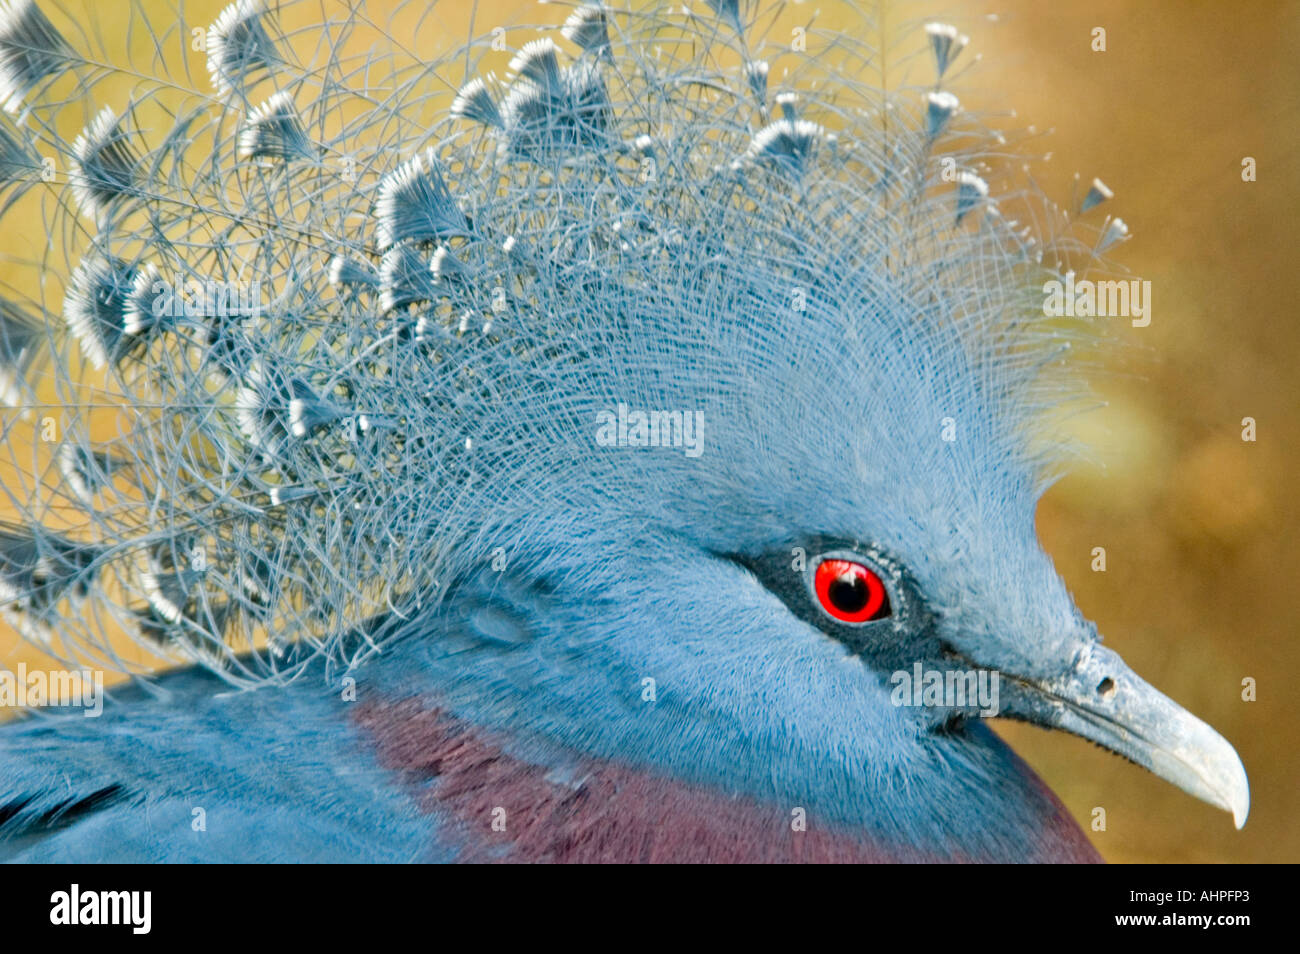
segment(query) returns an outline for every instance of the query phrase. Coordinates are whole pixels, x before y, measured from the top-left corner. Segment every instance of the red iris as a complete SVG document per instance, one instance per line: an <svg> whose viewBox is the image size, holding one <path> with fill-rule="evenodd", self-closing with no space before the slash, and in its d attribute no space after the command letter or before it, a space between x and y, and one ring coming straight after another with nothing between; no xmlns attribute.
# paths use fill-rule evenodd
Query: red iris
<svg viewBox="0 0 1300 954"><path fill-rule="evenodd" d="M843 559L830 559L820 562L815 573L815 590L823 609L836 619L850 623L860 623L887 617L890 613L889 601L883 582L873 570L863 564Z"/></svg>

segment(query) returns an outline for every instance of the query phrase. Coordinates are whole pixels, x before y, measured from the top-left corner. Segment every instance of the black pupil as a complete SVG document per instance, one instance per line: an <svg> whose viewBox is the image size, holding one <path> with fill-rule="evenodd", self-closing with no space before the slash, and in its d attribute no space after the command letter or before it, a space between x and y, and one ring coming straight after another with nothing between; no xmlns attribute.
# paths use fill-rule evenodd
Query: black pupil
<svg viewBox="0 0 1300 954"><path fill-rule="evenodd" d="M871 593L864 578L857 574L844 574L832 581L829 587L828 596L835 608L847 614L859 613L867 604Z"/></svg>

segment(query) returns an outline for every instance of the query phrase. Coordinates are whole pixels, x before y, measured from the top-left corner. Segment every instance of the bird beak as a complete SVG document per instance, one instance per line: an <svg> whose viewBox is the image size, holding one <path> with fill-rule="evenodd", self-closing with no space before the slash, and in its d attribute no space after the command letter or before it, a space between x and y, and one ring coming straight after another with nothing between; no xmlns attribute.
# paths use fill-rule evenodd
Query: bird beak
<svg viewBox="0 0 1300 954"><path fill-rule="evenodd" d="M1018 717L1037 724L1074 733L1131 760L1200 799L1232 813L1237 828L1244 826L1249 810L1249 786L1243 764L1232 746L1218 733L1137 676L1115 652L1091 642L1076 654L1072 665L1063 674L1045 679L1032 680L1001 673L1012 685L1003 689L1003 715Z"/></svg>

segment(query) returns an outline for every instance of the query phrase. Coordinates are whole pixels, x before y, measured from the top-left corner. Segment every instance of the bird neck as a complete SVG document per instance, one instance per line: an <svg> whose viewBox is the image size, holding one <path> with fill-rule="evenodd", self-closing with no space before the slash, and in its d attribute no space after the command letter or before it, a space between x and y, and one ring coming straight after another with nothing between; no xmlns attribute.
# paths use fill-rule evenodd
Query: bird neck
<svg viewBox="0 0 1300 954"><path fill-rule="evenodd" d="M942 804L950 795L941 785L928 794L924 783L908 787L916 803L898 802L890 819L877 812L837 812L824 811L825 793L818 791L819 766L808 765L806 799L790 799L788 780L775 779L766 792L702 782L667 773L662 767L581 753L503 728L485 728L451 711L433 697L407 695L363 701L350 710L359 735L381 766L397 774L440 843L453 842L461 859L545 862L975 862L1091 862L1101 860L1059 801L1013 753L989 734L978 742L997 757L998 776L992 785L962 785L967 804ZM836 794L851 808L880 794L862 788ZM937 816L948 826L926 823Z"/></svg>

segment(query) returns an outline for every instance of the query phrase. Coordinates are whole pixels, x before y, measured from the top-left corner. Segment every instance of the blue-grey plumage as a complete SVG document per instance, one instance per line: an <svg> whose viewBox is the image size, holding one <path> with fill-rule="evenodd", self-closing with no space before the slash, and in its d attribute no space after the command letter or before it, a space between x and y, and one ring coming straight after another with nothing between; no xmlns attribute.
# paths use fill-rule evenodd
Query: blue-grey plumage
<svg viewBox="0 0 1300 954"><path fill-rule="evenodd" d="M1033 533L1034 503L1064 460L1053 413L1077 396L1060 358L1088 329L1044 321L1037 293L1050 265L1083 267L1128 233L1121 219L1104 219L1095 240L1021 227L1003 209L1038 200L1008 187L1003 140L945 89L968 38L943 23L916 32L931 54L924 86L894 89L867 52L830 70L818 55L754 36L748 3L710 2L713 14L628 12L582 3L553 40L531 39L512 54L507 75L447 84L449 70L488 52L490 37L440 62L407 66L332 41L375 23L347 5L316 29L318 63L258 0L238 0L212 26L206 46L215 95L180 91L169 73L130 112L165 99L171 130L106 109L74 143L65 142L39 89L55 58L78 70L77 52L24 0L0 8L0 95L32 143L75 160L71 201L53 184L51 246L69 259L65 338L49 337L53 366L67 370L78 348L109 377L94 401L118 405L128 422L98 485L38 486L24 508L36 528L4 531L5 606L33 632L97 665L114 659L103 619L132 620L138 638L247 689L222 697L197 669L162 678L163 699L130 688L101 720L33 719L0 732L0 836L20 858L482 858L594 860L645 856L769 860L792 856L791 812L808 818L806 857L833 859L1091 860L1094 852L1054 799L961 698L899 703L897 673L1000 673L1002 713L1079 733L1244 819L1249 799L1242 766L1226 741L1134 676L1079 613ZM47 492L80 508L84 528L72 542L39 527ZM38 548L57 539L68 570L42 576ZM56 611L72 584L101 614ZM201 801L223 822L199 834L188 823ZM548 823L494 828L497 808ZM65 440L89 448L82 420ZM35 620L29 591L47 595ZM75 396L71 372L53 382Z"/></svg>
<svg viewBox="0 0 1300 954"><path fill-rule="evenodd" d="M128 689L99 719L86 719L81 712L43 715L6 730L0 750L5 770L0 861L61 863L109 860L130 863L168 862L275 862L324 860L401 862L451 860L455 853L432 837L429 823L409 808L409 799L384 768L375 763L339 712L341 704L320 692L252 692L236 697L221 694L222 681L204 670L191 670L167 676L154 687ZM278 764L275 772L250 771L249 752Z"/></svg>

